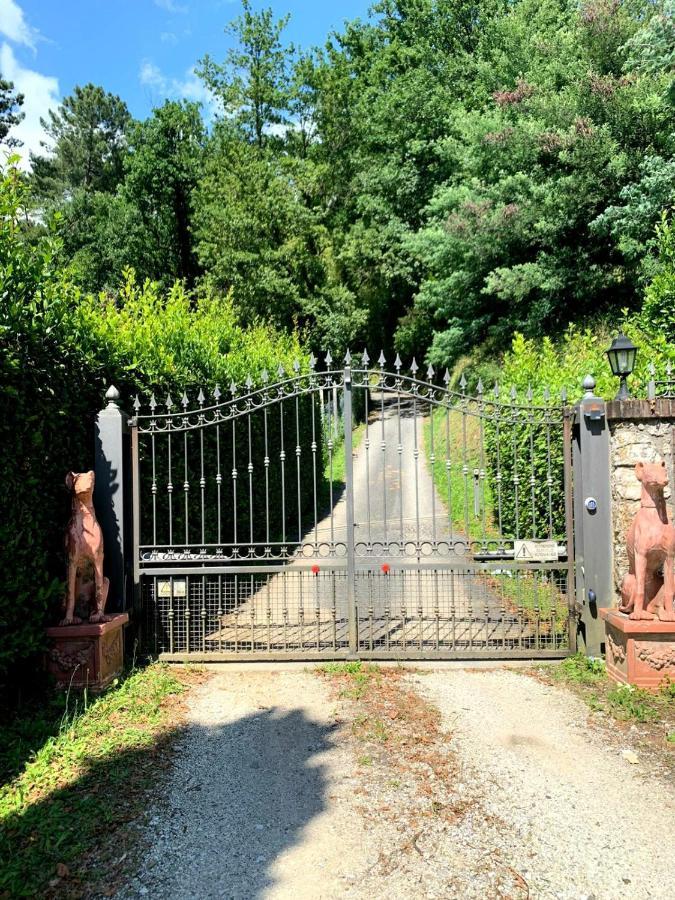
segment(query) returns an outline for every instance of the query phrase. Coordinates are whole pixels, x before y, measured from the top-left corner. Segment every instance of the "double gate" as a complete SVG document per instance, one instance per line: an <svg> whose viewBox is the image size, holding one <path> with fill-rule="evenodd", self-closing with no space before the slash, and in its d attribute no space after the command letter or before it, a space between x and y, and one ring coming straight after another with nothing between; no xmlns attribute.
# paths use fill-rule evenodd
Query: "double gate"
<svg viewBox="0 0 675 900"><path fill-rule="evenodd" d="M478 658L563 656L574 649L571 469L571 419L564 402L538 404L477 385L473 393L449 391L447 373L439 380L430 367L422 378L415 363L405 372L398 358L389 371L382 355L374 366L366 355L336 368L329 354L319 372L315 361L253 380L205 395L137 401L131 422L134 578L148 649L173 659L380 658Z"/></svg>

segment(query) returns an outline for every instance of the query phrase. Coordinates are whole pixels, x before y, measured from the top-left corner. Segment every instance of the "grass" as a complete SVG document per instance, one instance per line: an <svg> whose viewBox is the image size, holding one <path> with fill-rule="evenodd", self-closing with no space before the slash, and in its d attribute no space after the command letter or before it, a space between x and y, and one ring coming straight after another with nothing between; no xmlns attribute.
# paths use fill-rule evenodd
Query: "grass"
<svg viewBox="0 0 675 900"><path fill-rule="evenodd" d="M668 683L658 692L648 691L624 684L616 684L607 676L603 660L584 656L580 653L566 659L555 667L539 667L538 672L542 673L551 681L565 684L573 689L594 710L606 713L617 721L639 723L649 723L656 727L655 734L667 744L675 744L675 683Z"/></svg>
<svg viewBox="0 0 675 900"><path fill-rule="evenodd" d="M334 489L344 487L346 483L345 458L345 449L344 438L340 437L335 443L333 450L332 461L332 467L333 483ZM353 454L357 451L365 435L366 427L365 423L360 423L352 432L352 440ZM330 481L330 460L326 458L324 473L326 481Z"/></svg>
<svg viewBox="0 0 675 900"><path fill-rule="evenodd" d="M448 411L438 408L425 420L424 439L427 463L437 490L450 516L453 528L457 533L476 541L500 538L499 530L495 522L494 502L489 480L484 478L481 497L480 516L475 514L472 474L475 469L481 469L481 428L478 416L464 415L458 410ZM567 632L569 611L567 601L554 582L541 573L513 570L511 574L485 573L479 576L487 581L489 587L511 612L521 614L525 620L538 623L542 634L552 630L561 637ZM434 463L430 460L434 446ZM469 471L467 476L464 472L465 464Z"/></svg>
<svg viewBox="0 0 675 900"><path fill-rule="evenodd" d="M168 760L168 744L182 718L181 695L195 675L156 664L122 678L107 693L95 699L63 696L49 700L40 710L28 709L3 728L2 767L3 779L0 794L0 897L47 895L54 892L61 896L79 896L95 872L105 871L98 866L88 866L91 856L114 852L118 858L124 854L124 839L119 829L142 809L147 790Z"/></svg>
<svg viewBox="0 0 675 900"><path fill-rule="evenodd" d="M480 422L477 416L462 416L461 412L455 410L447 412L439 407L424 422L424 440L427 462L438 492L450 516L453 529L474 540L499 537L499 533L494 523L494 504L488 480L483 478L481 496L480 515L475 515L473 476L474 469L481 469L480 436ZM431 463L432 445L435 459ZM469 471L467 475L463 472L465 464Z"/></svg>

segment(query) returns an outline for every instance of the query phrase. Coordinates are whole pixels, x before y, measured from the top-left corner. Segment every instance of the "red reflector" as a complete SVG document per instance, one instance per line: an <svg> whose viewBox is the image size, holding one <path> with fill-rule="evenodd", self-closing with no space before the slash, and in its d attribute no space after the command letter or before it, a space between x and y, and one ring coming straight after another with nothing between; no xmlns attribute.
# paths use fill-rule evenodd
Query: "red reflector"
<svg viewBox="0 0 675 900"><path fill-rule="evenodd" d="M388 574L390 570L390 568L389 564L385 563L383 563L381 567L381 569L384 574Z"/></svg>
<svg viewBox="0 0 675 900"><path fill-rule="evenodd" d="M314 575L318 575L318 574L320 570L319 566L315 564L311 568L311 570Z"/></svg>

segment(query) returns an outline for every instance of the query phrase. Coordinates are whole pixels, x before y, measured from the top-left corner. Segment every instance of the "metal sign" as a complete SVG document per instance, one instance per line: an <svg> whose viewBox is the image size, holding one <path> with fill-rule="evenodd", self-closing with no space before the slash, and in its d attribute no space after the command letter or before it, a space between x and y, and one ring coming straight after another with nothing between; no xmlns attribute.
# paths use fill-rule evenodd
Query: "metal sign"
<svg viewBox="0 0 675 900"><path fill-rule="evenodd" d="M519 561L558 562L560 555L560 548L556 540L516 540L514 543L514 560Z"/></svg>

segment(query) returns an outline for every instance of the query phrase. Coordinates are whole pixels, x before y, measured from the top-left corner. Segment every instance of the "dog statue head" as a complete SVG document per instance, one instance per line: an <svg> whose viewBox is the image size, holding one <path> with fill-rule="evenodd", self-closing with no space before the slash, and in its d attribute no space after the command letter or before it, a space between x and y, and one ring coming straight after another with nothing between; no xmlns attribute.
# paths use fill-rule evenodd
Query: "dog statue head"
<svg viewBox="0 0 675 900"><path fill-rule="evenodd" d="M655 463L648 463L640 461L635 465L635 473L637 478L647 489L652 488L664 488L668 483L668 476L665 462Z"/></svg>
<svg viewBox="0 0 675 900"><path fill-rule="evenodd" d="M83 500L92 496L94 487L95 479L94 471L90 471L82 473L69 472L66 476L65 483L69 491L76 497Z"/></svg>

